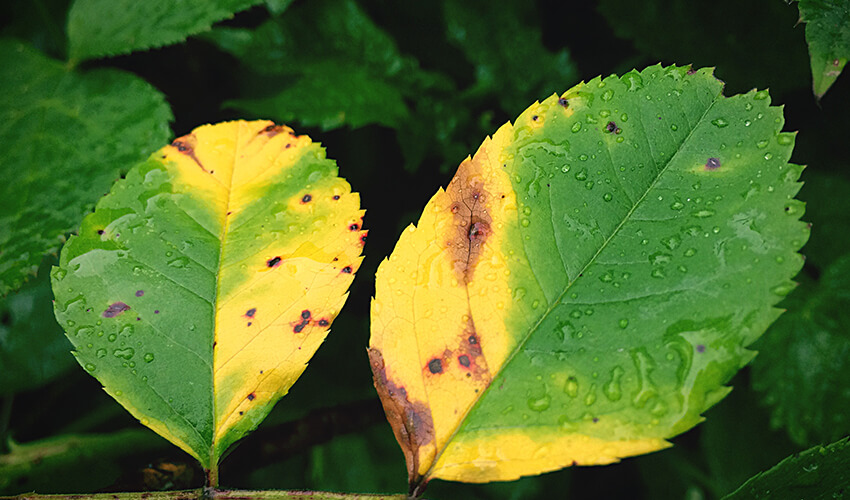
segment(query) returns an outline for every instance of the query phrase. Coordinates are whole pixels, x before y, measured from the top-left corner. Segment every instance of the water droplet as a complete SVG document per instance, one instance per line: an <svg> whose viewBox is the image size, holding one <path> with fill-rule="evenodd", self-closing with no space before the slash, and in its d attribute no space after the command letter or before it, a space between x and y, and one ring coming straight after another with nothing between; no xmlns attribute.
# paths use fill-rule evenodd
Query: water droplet
<svg viewBox="0 0 850 500"><path fill-rule="evenodd" d="M611 401L618 401L622 395L620 385L620 379L625 372L621 366L615 366L611 373L611 378L603 387L603 394Z"/></svg>
<svg viewBox="0 0 850 500"><path fill-rule="evenodd" d="M127 360L131 359L135 355L135 350L131 347L124 348L120 348L113 351L113 356L121 358Z"/></svg>
<svg viewBox="0 0 850 500"><path fill-rule="evenodd" d="M756 145L757 145L758 148L762 149L768 146L769 142L770 141L764 140L760 140L762 141L758 141Z"/></svg>
<svg viewBox="0 0 850 500"><path fill-rule="evenodd" d="M539 398L528 398L527 402L529 409L537 412L541 412L549 408L551 400L550 395L545 395Z"/></svg>
<svg viewBox="0 0 850 500"><path fill-rule="evenodd" d="M599 277L600 281L608 283L608 282L612 282L614 279L613 275L611 271L607 271Z"/></svg>
<svg viewBox="0 0 850 500"><path fill-rule="evenodd" d="M781 284L771 288L771 292L777 295L782 297L787 296L794 288L794 284Z"/></svg>
<svg viewBox="0 0 850 500"><path fill-rule="evenodd" d="M618 324L621 329L624 329L628 327L629 321L629 320L624 318L619 320Z"/></svg>
<svg viewBox="0 0 850 500"><path fill-rule="evenodd" d="M745 120L744 123L745 126L748 127L752 124L751 120Z"/></svg>
<svg viewBox="0 0 850 500"><path fill-rule="evenodd" d="M654 268L651 272L651 277L661 279L665 277L665 273L662 268Z"/></svg>
<svg viewBox="0 0 850 500"><path fill-rule="evenodd" d="M594 181L587 181L585 184L585 188L589 190L593 188L595 184Z"/></svg>
<svg viewBox="0 0 850 500"><path fill-rule="evenodd" d="M522 211L524 215L530 215L532 211L530 207L529 206L525 206Z"/></svg>
<svg viewBox="0 0 850 500"><path fill-rule="evenodd" d="M613 197L611 193L605 193L603 196L603 200L607 202L608 202L612 201Z"/></svg>
<svg viewBox="0 0 850 500"><path fill-rule="evenodd" d="M107 354L107 350L103 348L101 348L96 351L96 355L98 358L102 358L106 356Z"/></svg>
<svg viewBox="0 0 850 500"><path fill-rule="evenodd" d="M671 127L670 127L672 131L676 131L678 130L678 126L675 124L671 124Z"/></svg>
<svg viewBox="0 0 850 500"><path fill-rule="evenodd" d="M670 250L673 250L678 247L681 243L681 238L677 235L673 235L667 238L666 238L661 241L664 246Z"/></svg>
<svg viewBox="0 0 850 500"><path fill-rule="evenodd" d="M640 90L643 86L643 82L640 73L634 70L629 73L623 76L623 80L628 84L628 90L633 91Z"/></svg>
<svg viewBox="0 0 850 500"><path fill-rule="evenodd" d="M86 363L84 367L87 371L92 372L96 369L95 365L90 363Z"/></svg>
<svg viewBox="0 0 850 500"><path fill-rule="evenodd" d="M107 338L108 341L113 342L117 339L117 335L113 333L114 334L110 334Z"/></svg>
<svg viewBox="0 0 850 500"><path fill-rule="evenodd" d="M767 90L763 90L755 93L753 97L754 100L763 100L767 98L769 94Z"/></svg>
<svg viewBox="0 0 850 500"><path fill-rule="evenodd" d="M582 181L586 180L588 176L587 171L586 169L581 170L575 174L575 178L580 181Z"/></svg>
<svg viewBox="0 0 850 500"><path fill-rule="evenodd" d="M570 165L565 165L561 168L561 172L563 173L567 173L570 171L571 167Z"/></svg>
<svg viewBox="0 0 850 500"><path fill-rule="evenodd" d="M572 312L571 310L570 316L573 318L579 318L582 316L582 312L579 310L573 310Z"/></svg>
<svg viewBox="0 0 850 500"><path fill-rule="evenodd" d="M154 354L150 353L146 353L143 358L146 363L149 363L153 361L155 357Z"/></svg>
<svg viewBox="0 0 850 500"><path fill-rule="evenodd" d="M678 201L674 201L670 206L671 209L674 210L682 210L680 209L684 208L684 204L680 201L676 200Z"/></svg>
<svg viewBox="0 0 850 500"><path fill-rule="evenodd" d="M768 153L765 154L764 157L765 160L770 160L772 158L772 154L768 152Z"/></svg>
<svg viewBox="0 0 850 500"><path fill-rule="evenodd" d="M530 220L527 218L523 218L521 221L521 225L524 227L528 227L530 224Z"/></svg>
<svg viewBox="0 0 850 500"><path fill-rule="evenodd" d="M577 121L571 128L571 132L576 133L580 131L581 129L581 122Z"/></svg>
<svg viewBox="0 0 850 500"><path fill-rule="evenodd" d="M706 218L714 215L715 213L716 212L712 209L703 209L705 210L700 210L693 213L692 212L692 216L699 218Z"/></svg>
<svg viewBox="0 0 850 500"><path fill-rule="evenodd" d="M713 120L712 119L711 123L719 128L723 128L729 125L728 121L722 118L717 118Z"/></svg>
<svg viewBox="0 0 850 500"><path fill-rule="evenodd" d="M637 370L638 391L633 398L633 403L636 407L641 408L645 405L647 401L658 394L650 377L651 373L655 368L655 362L648 353L645 348L631 350L631 356L634 364Z"/></svg>
<svg viewBox="0 0 850 500"><path fill-rule="evenodd" d="M697 251L696 250L695 248L689 248L682 254L687 257L691 257L695 255Z"/></svg>
<svg viewBox="0 0 850 500"><path fill-rule="evenodd" d="M584 154L583 154L579 156L579 160L582 161L586 161L588 159L588 155Z"/></svg>
<svg viewBox="0 0 850 500"><path fill-rule="evenodd" d="M793 134L787 133L782 133L777 136L777 143L781 145L789 145L793 143L794 142L794 138Z"/></svg>
<svg viewBox="0 0 850 500"><path fill-rule="evenodd" d="M573 376L569 376L566 381L564 388L564 392L571 397L575 398L578 394L578 383L577 379Z"/></svg>
<svg viewBox="0 0 850 500"><path fill-rule="evenodd" d="M662 252L655 252L649 256L649 262L653 265L661 265L669 263L672 259L672 255Z"/></svg>
<svg viewBox="0 0 850 500"><path fill-rule="evenodd" d="M612 98L614 93L613 90L609 89L604 92L603 93L601 97L603 101L608 101Z"/></svg>
<svg viewBox="0 0 850 500"><path fill-rule="evenodd" d="M596 400L596 384L591 384L591 385L584 399L585 406L590 406L594 404Z"/></svg>

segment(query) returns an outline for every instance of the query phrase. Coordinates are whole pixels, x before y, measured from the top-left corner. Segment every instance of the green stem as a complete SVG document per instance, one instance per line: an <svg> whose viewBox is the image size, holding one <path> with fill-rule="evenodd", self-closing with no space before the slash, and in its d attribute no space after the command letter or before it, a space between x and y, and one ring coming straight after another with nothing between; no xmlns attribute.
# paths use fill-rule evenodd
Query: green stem
<svg viewBox="0 0 850 500"><path fill-rule="evenodd" d="M279 491L275 490L261 491L224 491L204 488L205 489L162 492L135 492L71 495L53 494L24 494L7 498L17 500L52 500L56 499L89 500L153 500L202 499L207 495L216 500L220 499L261 500L400 500L407 500L407 495L384 495L333 493L308 491Z"/></svg>

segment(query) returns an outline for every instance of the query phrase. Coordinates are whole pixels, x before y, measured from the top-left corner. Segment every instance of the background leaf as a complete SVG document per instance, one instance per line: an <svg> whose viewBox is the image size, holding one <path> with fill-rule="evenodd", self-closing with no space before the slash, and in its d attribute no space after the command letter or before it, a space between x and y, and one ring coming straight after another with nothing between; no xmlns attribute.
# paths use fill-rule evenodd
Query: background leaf
<svg viewBox="0 0 850 500"><path fill-rule="evenodd" d="M825 94L839 76L850 57L850 0L798 0L800 15L800 21L806 23L806 40L808 44L813 82L813 90L818 100Z"/></svg>
<svg viewBox="0 0 850 500"><path fill-rule="evenodd" d="M665 440L696 425L705 411L732 390L723 385L755 355L746 349L779 314L772 306L791 289L790 279L803 264L796 252L809 236L806 225L798 221L803 205L795 199L801 167L787 164L795 136L782 132L782 111L770 107L766 90L726 98L709 71L656 66L617 77L595 79L532 106L485 141L474 157L463 162L449 186L431 199L418 223L404 231L392 255L379 267L372 311L371 357L376 387L407 460L412 493L419 494L430 478L480 482L513 479L573 465L605 464L668 446Z"/></svg>
<svg viewBox="0 0 850 500"><path fill-rule="evenodd" d="M215 486L218 460L233 442L255 428L301 374L344 303L365 237L359 200L318 145L284 127L265 121L241 121L201 127L160 150L130 172L84 221L79 234L69 240L53 273L56 315L74 345L78 362L104 384L104 389L143 423L199 460Z"/></svg>
<svg viewBox="0 0 850 500"><path fill-rule="evenodd" d="M111 68L82 73L72 71L18 42L5 40L0 42L0 140L3 146L0 156L0 176L8 181L0 184L0 296L19 287L28 276L34 274L45 254L57 251L65 234L77 227L81 218L119 175L167 139L171 114L162 94L138 77Z"/></svg>
<svg viewBox="0 0 850 500"><path fill-rule="evenodd" d="M64 336L62 330L56 323L52 313L52 293L49 280L49 269L52 259L45 262L38 274L38 278L25 286L16 293L10 295L0 301L0 395L7 395L26 390L37 388L71 369L74 365L73 359L69 354L72 346Z"/></svg>
<svg viewBox="0 0 850 500"><path fill-rule="evenodd" d="M850 438L846 438L826 446L817 446L787 458L772 468L755 476L742 485L739 489L723 498L728 500L766 498L784 500L782 499L817 498L841 498L850 486Z"/></svg>
<svg viewBox="0 0 850 500"><path fill-rule="evenodd" d="M806 284L789 297L784 304L790 310L772 326L769 333L755 346L761 353L757 362L753 364L753 387L762 394L762 401L772 408L772 426L785 428L793 440L801 445L827 443L847 434L850 429L850 393L846 388L846 382L850 376L850 269L850 255L846 255L827 268L818 283Z"/></svg>
<svg viewBox="0 0 850 500"><path fill-rule="evenodd" d="M258 3L263 0L195 0L191 2L175 2L167 0L155 0L140 2L129 0L75 0L70 10L68 20L69 55L72 61L77 61L129 53L133 51L159 47L186 40L190 36L209 30L213 23L230 18L236 13Z"/></svg>
<svg viewBox="0 0 850 500"><path fill-rule="evenodd" d="M378 28L352 0L306 2L288 11L285 16L271 19L255 30L220 28L213 31L207 38L238 57L252 70L273 77L262 79L265 88L258 89L256 83L245 94L250 96L259 93L261 97L248 97L231 101L229 105L253 116L272 116L277 119L330 130L341 126L358 127L368 124L378 124L390 127L400 126L410 117L407 99L411 99L434 79L419 69L414 61L401 55L391 38Z"/></svg>

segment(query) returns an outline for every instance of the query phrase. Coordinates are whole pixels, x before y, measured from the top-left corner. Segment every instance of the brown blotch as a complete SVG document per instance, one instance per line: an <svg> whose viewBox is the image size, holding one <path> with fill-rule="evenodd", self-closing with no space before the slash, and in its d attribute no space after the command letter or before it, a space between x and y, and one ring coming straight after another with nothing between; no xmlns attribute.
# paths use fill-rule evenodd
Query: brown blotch
<svg viewBox="0 0 850 500"><path fill-rule="evenodd" d="M348 274L352 273L352 269L351 266L347 266L343 268L341 272L343 273L347 273Z"/></svg>
<svg viewBox="0 0 850 500"><path fill-rule="evenodd" d="M448 256L453 262L454 271L458 280L465 283L471 280L484 244L491 233L492 219L491 210L499 210L499 205L504 198L500 193L491 193L486 183L487 175L485 166L489 161L486 150L482 148L473 159L468 159L461 163L455 176L446 188L446 193L452 201L448 208L454 223L455 231L449 230L447 245Z"/></svg>
<svg viewBox="0 0 850 500"><path fill-rule="evenodd" d="M255 393L251 392L247 397L247 398L249 401L253 401L256 397Z"/></svg>
<svg viewBox="0 0 850 500"><path fill-rule="evenodd" d="M102 317L109 318L113 318L130 309L130 306L125 303L121 302L116 302L109 305L106 310L102 313Z"/></svg>
<svg viewBox="0 0 850 500"><path fill-rule="evenodd" d="M248 310L247 310L244 316L249 318L253 318L256 312L256 308L252 308Z"/></svg>
<svg viewBox="0 0 850 500"><path fill-rule="evenodd" d="M566 108L569 106L569 102L567 98L562 97L558 99L558 104L563 107Z"/></svg>
<svg viewBox="0 0 850 500"><path fill-rule="evenodd" d="M213 173L206 169L196 156L195 152L195 148L197 145L197 137L192 133L190 133L174 140L171 145L176 148L178 152L187 156L193 160L200 168L206 172Z"/></svg>
<svg viewBox="0 0 850 500"><path fill-rule="evenodd" d="M464 354L465 355L460 355L458 358L459 363L464 367L469 367L471 362L468 356Z"/></svg>
<svg viewBox="0 0 850 500"><path fill-rule="evenodd" d="M427 367L429 371L433 374L437 374L442 373L443 369L441 359L437 358L433 358L427 363Z"/></svg>
<svg viewBox="0 0 850 500"><path fill-rule="evenodd" d="M258 135L263 134L269 137L272 137L281 133L287 132L289 129L283 126L274 124L272 123L266 127L261 130Z"/></svg>
<svg viewBox="0 0 850 500"><path fill-rule="evenodd" d="M312 199L312 198L311 194L305 194L302 198L301 202L307 204L305 203L309 203Z"/></svg>
<svg viewBox="0 0 850 500"><path fill-rule="evenodd" d="M426 404L418 401L410 401L404 387L399 387L387 376L381 350L370 348L368 352L373 375L374 384L379 395L388 420L396 438L405 456L409 477L409 484L418 485L423 478L418 474L419 464L419 448L432 442L435 437L432 416L430 410Z"/></svg>

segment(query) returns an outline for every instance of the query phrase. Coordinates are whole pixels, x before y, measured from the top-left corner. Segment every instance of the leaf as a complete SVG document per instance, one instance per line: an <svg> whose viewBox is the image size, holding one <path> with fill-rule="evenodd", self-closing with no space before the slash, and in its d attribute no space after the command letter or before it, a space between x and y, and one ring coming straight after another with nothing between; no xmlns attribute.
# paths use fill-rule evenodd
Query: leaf
<svg viewBox="0 0 850 500"><path fill-rule="evenodd" d="M176 2L169 0L152 0L141 2L130 0L75 0L68 15L69 54L72 62L130 53L134 51L160 47L183 41L189 36L209 30L213 23L232 18L235 13L262 2L262 0L195 0L191 2Z"/></svg>
<svg viewBox="0 0 850 500"><path fill-rule="evenodd" d="M818 100L822 97L837 79L850 57L850 0L799 0L800 22L806 22L805 34L809 50L811 68L813 80L813 91Z"/></svg>
<svg viewBox="0 0 850 500"><path fill-rule="evenodd" d="M369 124L399 127L410 117L406 99L414 99L422 89L435 83L439 78L420 69L416 61L401 54L392 38L375 24L353 0L326 0L303 3L288 10L285 15L268 21L255 30L219 28L206 37L241 60L246 66L262 75L275 75L260 87L253 81L243 91L243 98L228 101L227 105L254 115L270 115L285 121L296 121L305 126L317 126L326 130L343 126L358 127Z"/></svg>
<svg viewBox="0 0 850 500"><path fill-rule="evenodd" d="M850 394L846 389L846 382L850 376L850 276L850 255L846 255L828 267L822 275L819 283L806 285L794 292L784 304L790 310L772 326L769 333L756 346L762 354L752 368L752 383L754 388L761 393L762 401L772 408L772 426L786 429L793 440L802 446L833 441L845 435L850 427Z"/></svg>
<svg viewBox="0 0 850 500"><path fill-rule="evenodd" d="M784 2L740 2L736 0L716 0L712 2L680 2L676 0L648 0L641 2L626 0L600 0L598 10L606 19L617 36L632 41L636 48L653 60L688 61L696 66L715 65L732 90L741 91L755 87L770 88L772 94L785 94L808 85L807 59L799 30L794 30L795 14ZM613 59L619 62L623 56Z"/></svg>
<svg viewBox="0 0 850 500"><path fill-rule="evenodd" d="M3 146L0 156L0 177L10 181L0 184L0 296L19 287L29 275L33 275L45 254L57 251L65 234L77 227L78 222L121 172L141 160L169 136L168 122L173 118L163 95L138 77L114 69L101 69L83 73L70 70L20 43L0 40L0 140Z"/></svg>
<svg viewBox="0 0 850 500"><path fill-rule="evenodd" d="M146 425L196 458L214 474L218 461L230 445L257 426L300 375L344 303L365 240L358 197L337 174L336 163L325 158L324 150L305 136L296 136L290 128L265 121L238 121L200 127L173 142L130 171L84 220L79 235L71 238L62 251L59 267L53 270L56 315L74 345L77 361L103 384L106 391Z"/></svg>
<svg viewBox="0 0 850 500"><path fill-rule="evenodd" d="M73 368L73 359L70 354L71 346L62 333L62 329L57 325L52 313L52 293L49 281L49 266L42 266L37 279L26 285L19 291L0 300L0 396L37 388Z"/></svg>
<svg viewBox="0 0 850 500"><path fill-rule="evenodd" d="M498 99L503 109L512 115L522 109L528 101L548 94L566 84L572 84L578 80L576 68L565 50L553 54L543 46L541 33L535 19L525 22L531 16L526 2L507 2L494 9L489 2L482 0L469 1L447 0L445 4L445 15L447 35L450 42L460 48L475 68L476 86L468 92L490 94Z"/></svg>
<svg viewBox="0 0 850 500"><path fill-rule="evenodd" d="M572 465L604 464L669 446L665 440L698 424L704 411L730 392L723 384L755 355L746 349L781 312L772 306L794 286L790 280L803 264L797 252L808 236L807 225L799 221L803 205L795 199L801 167L788 164L795 135L782 132L782 110L771 106L766 90L724 98L721 83L706 70L655 66L643 70L591 81L537 103L485 141L473 158L464 161L446 190L439 190L425 208L417 226L406 228L392 255L379 266L373 303L370 356L377 390L407 460L412 492L418 494L430 478L480 482L506 480Z"/></svg>
<svg viewBox="0 0 850 500"><path fill-rule="evenodd" d="M803 498L812 499L842 498L850 484L850 438L845 438L826 446L816 446L805 451L788 457L772 468L751 478L734 492L724 497L725 500L769 498L778 500Z"/></svg>

